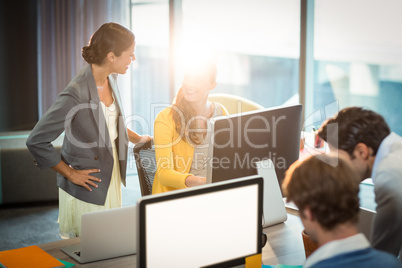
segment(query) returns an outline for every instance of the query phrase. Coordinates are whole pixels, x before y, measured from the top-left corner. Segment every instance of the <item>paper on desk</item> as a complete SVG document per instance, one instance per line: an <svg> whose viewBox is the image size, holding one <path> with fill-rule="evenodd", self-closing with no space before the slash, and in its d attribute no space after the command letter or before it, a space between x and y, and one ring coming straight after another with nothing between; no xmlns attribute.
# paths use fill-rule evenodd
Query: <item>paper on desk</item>
<svg viewBox="0 0 402 268"><path fill-rule="evenodd" d="M64 265L55 258L34 244L33 246L30 246L16 249L8 250L0 252L0 262L4 266L11 268L30 267L30 268L53 267L64 267Z"/></svg>

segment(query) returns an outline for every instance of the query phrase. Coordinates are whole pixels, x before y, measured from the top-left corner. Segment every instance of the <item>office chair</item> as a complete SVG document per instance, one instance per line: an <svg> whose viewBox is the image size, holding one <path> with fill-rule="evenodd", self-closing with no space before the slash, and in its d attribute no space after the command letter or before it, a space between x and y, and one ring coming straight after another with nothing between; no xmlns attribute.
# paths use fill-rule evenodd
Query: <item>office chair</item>
<svg viewBox="0 0 402 268"><path fill-rule="evenodd" d="M229 114L234 114L261 109L265 108L263 106L255 102L242 97L230 94L220 93L217 93L213 94L209 94L208 100L210 101L217 102L221 104L228 110Z"/></svg>
<svg viewBox="0 0 402 268"><path fill-rule="evenodd" d="M140 143L136 144L133 150L136 164L141 191L141 195L143 196L152 194L152 187L155 174L156 170L156 166L155 149L153 144L153 140L144 143Z"/></svg>

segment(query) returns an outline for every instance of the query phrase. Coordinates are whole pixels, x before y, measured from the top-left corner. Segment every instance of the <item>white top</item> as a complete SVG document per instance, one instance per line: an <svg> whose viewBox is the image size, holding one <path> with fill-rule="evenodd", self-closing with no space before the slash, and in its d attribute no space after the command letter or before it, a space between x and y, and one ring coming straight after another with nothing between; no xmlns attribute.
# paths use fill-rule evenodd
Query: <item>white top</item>
<svg viewBox="0 0 402 268"><path fill-rule="evenodd" d="M212 128L210 119L214 117L223 115L223 110L220 104L214 103L215 107L213 115L207 121L207 133L204 139L201 144L194 146L194 151L193 158L189 174L190 173L195 176L206 177L207 169L207 159L208 153L209 141L211 138L211 130Z"/></svg>
<svg viewBox="0 0 402 268"><path fill-rule="evenodd" d="M113 103L109 106L108 107L102 102L101 101L101 106L104 114L112 145L113 146L114 146L114 142L116 139L118 135L117 126L119 112L116 105L114 96L112 94L113 99Z"/></svg>
<svg viewBox="0 0 402 268"><path fill-rule="evenodd" d="M306 261L303 267L305 268L310 267L315 264L326 259L342 254L354 251L365 249L371 247L366 237L361 233L352 236L347 238L335 240L325 244L320 247L312 253Z"/></svg>

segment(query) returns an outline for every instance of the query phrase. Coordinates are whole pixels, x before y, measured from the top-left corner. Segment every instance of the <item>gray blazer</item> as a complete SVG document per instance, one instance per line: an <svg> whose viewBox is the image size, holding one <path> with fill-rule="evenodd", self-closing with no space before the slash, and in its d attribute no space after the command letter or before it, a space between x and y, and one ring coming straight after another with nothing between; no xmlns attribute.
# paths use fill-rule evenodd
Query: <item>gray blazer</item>
<svg viewBox="0 0 402 268"><path fill-rule="evenodd" d="M54 103L38 122L27 139L26 145L34 157L39 168L49 168L55 166L62 160L67 164L78 170L91 169L101 169L100 173L90 174L103 180L98 183L98 188L92 188L92 193L81 186L73 184L60 174L57 174L57 185L71 195L83 201L100 205L104 205L111 178L114 162L112 145L100 101L91 67L90 64L81 70L77 75L59 95ZM128 146L128 135L124 120L120 97L116 79L117 75L109 75L109 82L112 88L119 111L118 126L118 137L116 141L116 145L119 157L120 169L122 181L125 187ZM64 131L65 135L60 155L51 143Z"/></svg>

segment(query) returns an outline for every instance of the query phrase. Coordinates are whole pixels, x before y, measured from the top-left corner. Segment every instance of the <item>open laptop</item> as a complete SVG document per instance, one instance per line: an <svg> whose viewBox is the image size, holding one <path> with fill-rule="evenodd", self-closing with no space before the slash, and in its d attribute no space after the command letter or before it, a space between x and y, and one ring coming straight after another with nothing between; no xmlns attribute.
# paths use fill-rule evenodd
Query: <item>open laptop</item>
<svg viewBox="0 0 402 268"><path fill-rule="evenodd" d="M136 253L136 206L130 206L126 207L116 208L96 212L86 213L82 215L81 230L81 244L60 248L62 251L80 263L87 263Z"/></svg>
<svg viewBox="0 0 402 268"><path fill-rule="evenodd" d="M273 162L269 159L267 159L256 163L258 175L262 176L264 181L263 193L263 228L283 222L287 220L287 214L281 192Z"/></svg>

